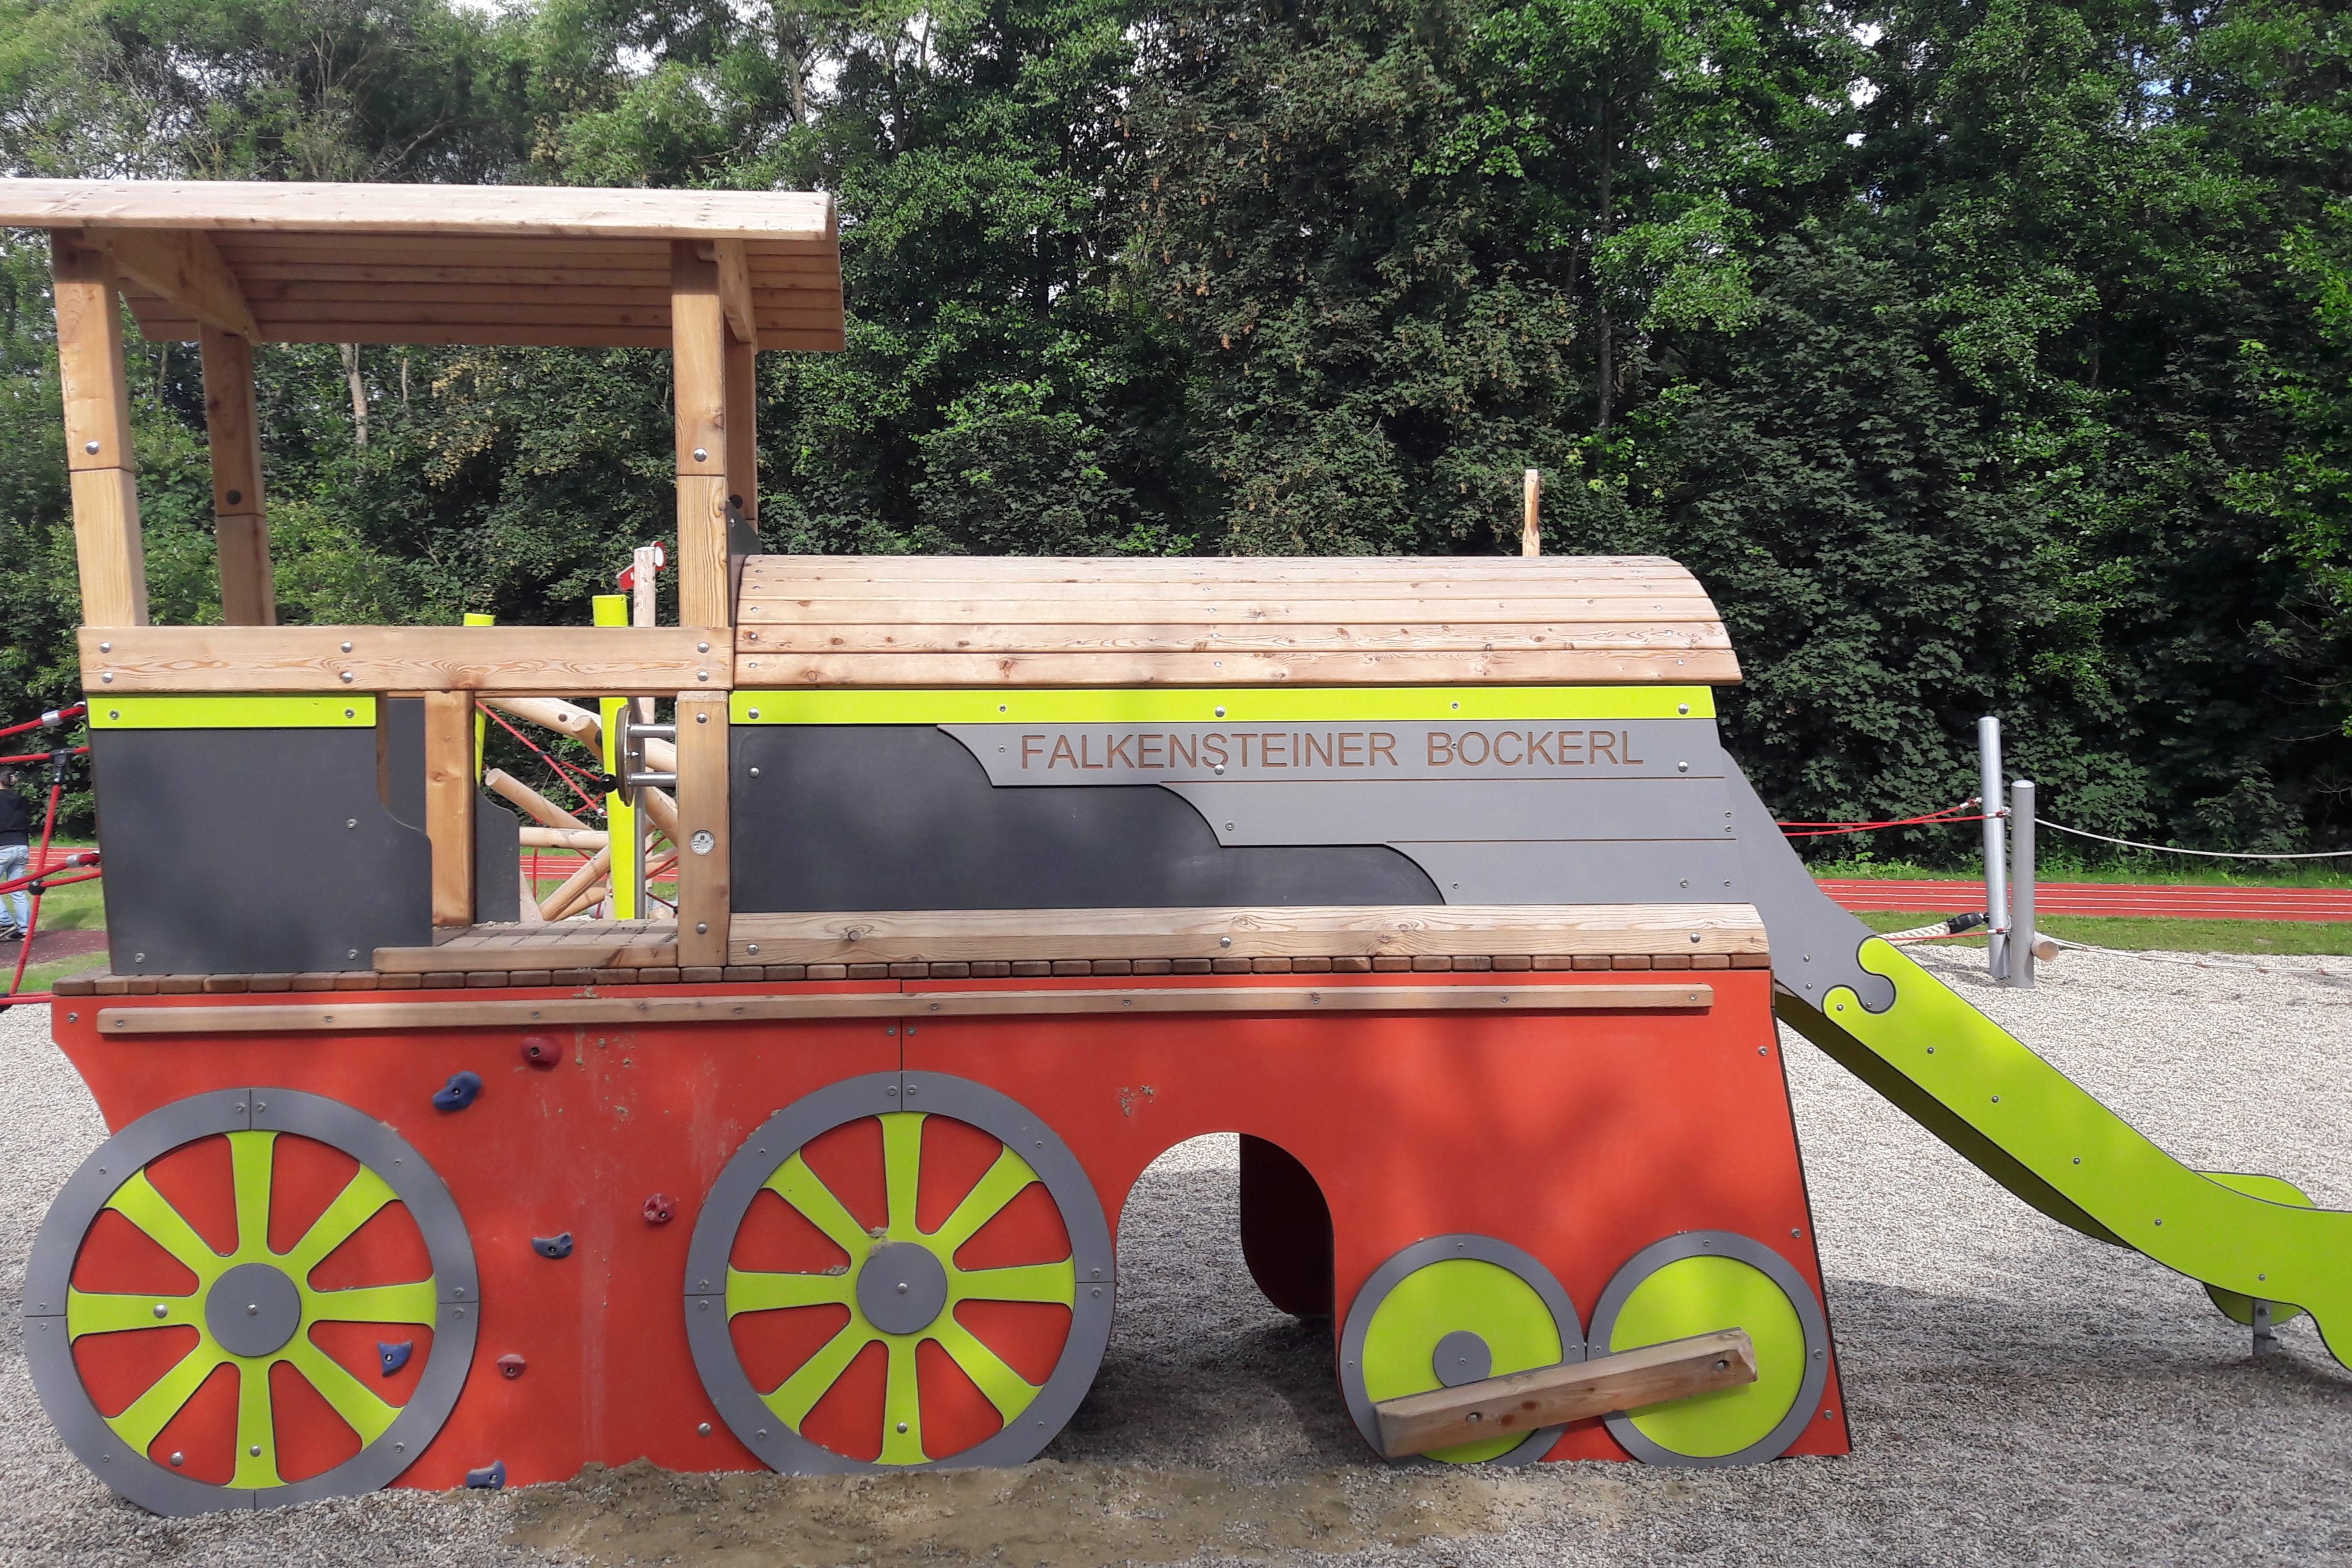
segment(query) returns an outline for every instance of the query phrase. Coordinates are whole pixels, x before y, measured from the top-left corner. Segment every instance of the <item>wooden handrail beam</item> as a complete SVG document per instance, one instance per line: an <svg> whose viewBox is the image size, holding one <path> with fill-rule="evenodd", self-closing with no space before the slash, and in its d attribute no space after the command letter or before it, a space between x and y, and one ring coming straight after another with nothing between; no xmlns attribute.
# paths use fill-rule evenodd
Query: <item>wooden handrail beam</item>
<svg viewBox="0 0 2352 1568"><path fill-rule="evenodd" d="M79 646L86 689L94 700L116 693L415 692L446 690L521 694L613 695L668 694L683 689L727 690L731 682L727 633L689 627L136 626L93 625L80 632Z"/></svg>
<svg viewBox="0 0 2352 1568"><path fill-rule="evenodd" d="M1389 1458L1401 1458L1722 1390L1757 1381L1754 1344L1746 1331L1736 1328L1380 1402L1373 1405L1381 1450Z"/></svg>

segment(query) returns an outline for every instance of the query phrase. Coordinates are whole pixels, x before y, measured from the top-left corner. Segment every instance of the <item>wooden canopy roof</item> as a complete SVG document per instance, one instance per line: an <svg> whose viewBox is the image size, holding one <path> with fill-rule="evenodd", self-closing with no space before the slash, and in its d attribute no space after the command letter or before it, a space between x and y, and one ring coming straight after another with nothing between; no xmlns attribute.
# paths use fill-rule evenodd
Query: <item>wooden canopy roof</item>
<svg viewBox="0 0 2352 1568"><path fill-rule="evenodd" d="M1691 573L1664 557L1015 558L766 556L745 560L737 614L737 685L746 687L901 687L1736 683L1740 670L1717 611Z"/></svg>
<svg viewBox="0 0 2352 1568"><path fill-rule="evenodd" d="M734 335L765 349L837 350L843 346L843 310L836 218L827 194L553 187L0 179L0 226L80 231L84 243L110 251L140 329L150 339L194 341L201 320L254 341L670 347L673 243L690 242L718 263Z"/></svg>

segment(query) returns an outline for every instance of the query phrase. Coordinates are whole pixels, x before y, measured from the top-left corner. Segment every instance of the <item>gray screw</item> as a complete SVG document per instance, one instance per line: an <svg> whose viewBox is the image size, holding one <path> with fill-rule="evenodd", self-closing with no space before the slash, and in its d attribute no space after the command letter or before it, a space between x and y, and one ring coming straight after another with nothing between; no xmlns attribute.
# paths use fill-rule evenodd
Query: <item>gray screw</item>
<svg viewBox="0 0 2352 1568"><path fill-rule="evenodd" d="M340 643L340 650L345 653L349 653L352 651L352 644L347 640Z"/></svg>
<svg viewBox="0 0 2352 1568"><path fill-rule="evenodd" d="M707 449L700 447L696 447L692 453L693 461L701 462L709 460Z"/></svg>
<svg viewBox="0 0 2352 1568"><path fill-rule="evenodd" d="M95 455L100 450L100 444L98 440L92 439L85 443L85 450L87 454Z"/></svg>
<svg viewBox="0 0 2352 1568"><path fill-rule="evenodd" d="M167 1304L159 1301L153 1308L153 1316L160 1320L168 1316L169 1310Z"/></svg>
<svg viewBox="0 0 2352 1568"><path fill-rule="evenodd" d="M343 683L348 684L353 683L355 679L354 673L349 670L341 672L340 679Z"/></svg>
<svg viewBox="0 0 2352 1568"><path fill-rule="evenodd" d="M170 1456L170 1463L175 1468L184 1465L184 1453L180 1451L173 1451Z"/></svg>
<svg viewBox="0 0 2352 1568"><path fill-rule="evenodd" d="M698 1436L709 1436L713 1429L709 1422L698 1423L697 1429Z"/></svg>

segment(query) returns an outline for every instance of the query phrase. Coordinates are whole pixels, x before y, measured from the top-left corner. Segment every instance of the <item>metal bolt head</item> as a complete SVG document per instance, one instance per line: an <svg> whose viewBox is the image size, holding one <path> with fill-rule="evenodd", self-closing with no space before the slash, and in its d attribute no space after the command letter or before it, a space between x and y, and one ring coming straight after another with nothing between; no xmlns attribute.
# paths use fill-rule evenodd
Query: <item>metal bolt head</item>
<svg viewBox="0 0 2352 1568"><path fill-rule="evenodd" d="M86 442L84 449L87 454L95 455L100 450L100 443L94 438Z"/></svg>
<svg viewBox="0 0 2352 1568"><path fill-rule="evenodd" d="M709 855L715 847L715 836L708 829L695 831L690 837L689 846L695 855Z"/></svg>
<svg viewBox="0 0 2352 1568"><path fill-rule="evenodd" d="M262 1447L258 1444L253 1444L248 1447L248 1453L251 1457L259 1458L262 1452Z"/></svg>
<svg viewBox="0 0 2352 1568"><path fill-rule="evenodd" d="M340 643L340 650L345 653L352 652L352 643L346 640Z"/></svg>
<svg viewBox="0 0 2352 1568"><path fill-rule="evenodd" d="M699 653L706 653L709 651L709 646L707 641L698 642L697 650Z"/></svg>
<svg viewBox="0 0 2352 1568"><path fill-rule="evenodd" d="M698 1424L697 1428L698 1436L708 1436L711 1435L712 1429L711 1424L706 1421Z"/></svg>
<svg viewBox="0 0 2352 1568"><path fill-rule="evenodd" d="M158 1302L152 1309L153 1316L160 1320L168 1316L169 1309L167 1303Z"/></svg>
<svg viewBox="0 0 2352 1568"><path fill-rule="evenodd" d="M173 1451L169 1457L171 1465L175 1468L184 1466L185 1458L184 1453L181 1451Z"/></svg>
<svg viewBox="0 0 2352 1568"><path fill-rule="evenodd" d="M101 673L101 683L112 683L115 678L114 673L110 671Z"/></svg>
<svg viewBox="0 0 2352 1568"><path fill-rule="evenodd" d="M709 930L707 922L698 922L696 929L697 934L707 934Z"/></svg>
<svg viewBox="0 0 2352 1568"><path fill-rule="evenodd" d="M100 647L101 652L110 652L111 646L110 641L101 641ZM119 717L119 713L111 716Z"/></svg>
<svg viewBox="0 0 2352 1568"><path fill-rule="evenodd" d="M698 447L693 449L692 459L697 462L708 461L708 452L706 448Z"/></svg>
<svg viewBox="0 0 2352 1568"><path fill-rule="evenodd" d="M902 1421L897 1424L897 1431L901 1434L908 1433L909 1427L908 1423Z"/></svg>
<svg viewBox="0 0 2352 1568"><path fill-rule="evenodd" d="M340 673L340 679L342 683L351 684L354 682L356 677L352 671L346 670Z"/></svg>
<svg viewBox="0 0 2352 1568"><path fill-rule="evenodd" d="M761 950L759 944L755 942L748 944L747 951L750 954L755 955L759 953Z"/></svg>

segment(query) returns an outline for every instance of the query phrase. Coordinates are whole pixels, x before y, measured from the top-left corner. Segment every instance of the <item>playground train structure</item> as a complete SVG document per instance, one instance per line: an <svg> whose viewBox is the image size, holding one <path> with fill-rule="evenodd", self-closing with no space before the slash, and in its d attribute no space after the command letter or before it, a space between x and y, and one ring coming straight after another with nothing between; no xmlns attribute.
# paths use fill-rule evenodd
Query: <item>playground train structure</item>
<svg viewBox="0 0 2352 1568"><path fill-rule="evenodd" d="M839 349L843 299L831 200L806 194L0 181L0 224L50 229L84 620L80 647L107 875L111 972L58 984L52 1027L112 1132L57 1194L30 1257L22 1327L38 1395L68 1447L123 1497L171 1515L414 1487L556 1480L592 1462L799 1473L1020 1463L1044 1452L1088 1392L1116 1310L1121 1203L1155 1156L1201 1133L1239 1133L1241 1241L1251 1276L1276 1308L1329 1323L1338 1393L1370 1450L1402 1462L1615 1459L1701 1467L1846 1452L1850 1440L1776 1016L2046 1215L2198 1279L2242 1323L2310 1313L2339 1360L2352 1351L2352 1222L2276 1178L2185 1169L1819 892L1718 737L1713 695L1739 671L1717 611L1691 573L1660 558L990 560L761 556L752 421L758 352ZM251 346L279 342L667 347L675 376L678 626L276 626ZM121 355L125 304L141 334L202 345L226 626L149 624ZM483 709L547 721L604 747L605 919L573 918L519 889L520 843L598 843L595 831L480 765ZM655 830L675 856L675 918L646 897Z"/></svg>

